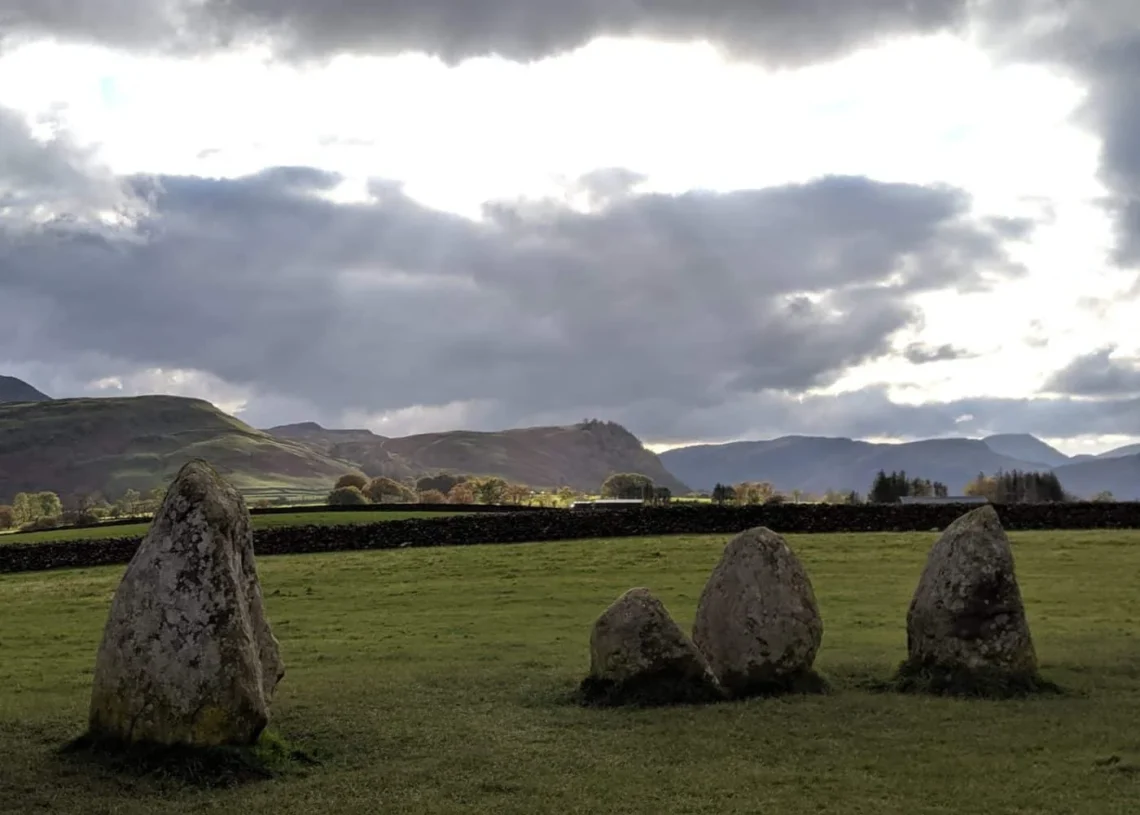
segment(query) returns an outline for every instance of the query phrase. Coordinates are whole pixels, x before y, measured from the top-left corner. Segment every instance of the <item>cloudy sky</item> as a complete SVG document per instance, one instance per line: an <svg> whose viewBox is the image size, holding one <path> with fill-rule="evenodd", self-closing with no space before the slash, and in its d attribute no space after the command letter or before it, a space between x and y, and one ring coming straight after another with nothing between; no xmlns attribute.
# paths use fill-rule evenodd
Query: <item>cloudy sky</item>
<svg viewBox="0 0 1140 815"><path fill-rule="evenodd" d="M655 446L803 433L887 439L1032 431L1069 452L1094 452L1140 438L1140 91L1140 5L1131 0L803 0L329 0L320 4L291 0L0 0L0 368L58 397L166 392L204 397L258 426L306 419L390 434L615 419Z"/></svg>

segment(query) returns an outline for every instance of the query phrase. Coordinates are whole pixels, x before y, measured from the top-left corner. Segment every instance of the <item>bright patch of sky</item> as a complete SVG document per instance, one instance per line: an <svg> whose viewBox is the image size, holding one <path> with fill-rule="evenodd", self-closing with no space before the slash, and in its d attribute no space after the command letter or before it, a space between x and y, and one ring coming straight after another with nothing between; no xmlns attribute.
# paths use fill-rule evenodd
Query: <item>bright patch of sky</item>
<svg viewBox="0 0 1140 815"><path fill-rule="evenodd" d="M238 176L276 165L309 165L344 173L343 201L361 195L368 177L398 180L410 195L433 207L477 218L483 202L503 198L567 196L572 180L599 167L625 167L647 176L644 190L676 192L697 188L726 190L776 185L836 173L867 175L881 181L952 184L970 191L980 212L1010 217L1052 211L1054 217L1015 256L1027 268L1024 277L985 293L927 296L920 301L927 317L921 333L898 341L964 347L972 358L915 366L889 359L851 371L830 392L890 381L896 401L919 402L973 396L1028 396L1065 361L1109 341L1131 352L1138 306L1112 302L1129 282L1105 263L1111 232L1096 199L1104 192L1096 179L1099 142L1070 121L1084 93L1073 81L1039 67L997 67L965 40L941 36L895 42L828 64L779 73L725 60L712 47L602 39L568 55L527 65L482 58L451 68L427 56L343 57L306 69L271 62L255 52L178 61L45 42L26 46L0 58L0 102L36 121L60 123L114 172ZM390 434L462 416L453 405L368 418ZM163 380L164 372L146 372L139 384L212 397L208 377ZM1077 307L1083 300L1102 301L1100 311ZM239 408L241 398L225 393L227 403Z"/></svg>

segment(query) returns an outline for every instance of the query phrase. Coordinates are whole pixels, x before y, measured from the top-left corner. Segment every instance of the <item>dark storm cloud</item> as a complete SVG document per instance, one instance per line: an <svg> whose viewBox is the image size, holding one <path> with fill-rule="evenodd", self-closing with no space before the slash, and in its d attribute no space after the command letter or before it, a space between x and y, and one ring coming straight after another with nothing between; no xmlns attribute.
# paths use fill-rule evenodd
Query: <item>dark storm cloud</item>
<svg viewBox="0 0 1140 815"><path fill-rule="evenodd" d="M904 350L903 355L908 362L917 365L968 358L974 355L951 344L944 344L937 346L932 346L917 342L909 344Z"/></svg>
<svg viewBox="0 0 1140 815"><path fill-rule="evenodd" d="M206 34L204 18L189 22L185 16L196 0L115 0L111 2L93 2L89 0L0 0L0 48L33 39L48 37L119 46L130 46L148 49L172 47L179 40L187 41L187 23L202 30L193 38L198 39Z"/></svg>
<svg viewBox="0 0 1140 815"><path fill-rule="evenodd" d="M829 0L637 0L385 0L125 0L99 4L88 0L0 0L0 31L8 30L11 37L53 35L145 49L221 47L269 38L289 57L322 57L344 52L389 54L422 50L452 62L493 53L524 62L571 50L601 36L643 36L675 41L707 40L740 55L778 65L800 65L837 56L869 42L901 34L942 30L962 23L966 0L864 0L840 3Z"/></svg>
<svg viewBox="0 0 1140 815"><path fill-rule="evenodd" d="M1066 366L1053 374L1042 388L1047 392L1079 396L1116 396L1140 394L1140 367L1135 360L1129 360L1111 356L1116 348L1109 346L1075 358Z"/></svg>
<svg viewBox="0 0 1140 815"><path fill-rule="evenodd" d="M773 388L793 392L833 382L844 370L889 351L892 335L920 317L908 298L921 291L979 288L987 268L1017 273L1005 260L1002 232L969 216L970 200L958 191L841 177L748 192L620 196L601 211L578 212L555 203L494 204L481 223L422 207L393 184L375 183L368 203L334 204L322 196L339 182L333 174L309 168L278 168L230 181L180 177L133 180L152 208L135 230L98 235L69 225L0 233L0 297L21 307L0 326L0 347L14 358L65 366L82 349L119 365L88 372L94 378L150 367L196 369L263 394L308 400L320 411L378 411L479 399L498 406L485 421L511 425L545 412L591 406L609 410L655 398L680 415Z"/></svg>

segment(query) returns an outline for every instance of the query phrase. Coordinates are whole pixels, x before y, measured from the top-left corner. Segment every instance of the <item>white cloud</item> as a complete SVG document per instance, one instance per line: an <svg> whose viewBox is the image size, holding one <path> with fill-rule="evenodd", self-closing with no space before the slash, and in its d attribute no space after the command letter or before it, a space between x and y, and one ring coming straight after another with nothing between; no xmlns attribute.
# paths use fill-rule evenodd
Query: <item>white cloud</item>
<svg viewBox="0 0 1140 815"><path fill-rule="evenodd" d="M249 52L185 60L128 55L94 47L39 42L0 58L0 104L22 111L32 123L47 114L58 119L112 171L234 177L277 165L315 166L344 173L350 181L334 194L343 201L361 197L368 177L398 179L412 197L437 208L477 217L484 201L574 195L573 180L600 167L628 167L646 176L645 190L744 189L801 181L827 173L861 174L883 181L950 184L968 190L980 211L1004 217L1052 211L1054 218L1016 253L1028 274L986 293L920 296L926 319L921 331L898 338L898 346L953 344L979 356L915 366L894 358L854 369L827 392L841 392L886 382L894 399L907 404L975 396L1020 398L1036 391L1050 372L1093 345L1120 339L1136 322L1138 305L1115 301L1128 283L1106 263L1112 245L1109 220L1096 208L1098 141L1068 121L1085 97L1083 87L1043 67L997 66L966 40L943 35L905 40L797 71L770 71L722 57L712 46L600 40L565 56L527 64L477 58L452 68L429 56L373 57L340 56L323 66L295 67ZM125 375L124 389L150 388L207 395L240 411L249 394L232 393L202 372L151 371ZM343 417L375 427L428 430L468 421L478 407L456 404ZM1101 316L1073 307L1084 296L1110 302ZM1033 348L1023 338L1036 331L1050 342Z"/></svg>

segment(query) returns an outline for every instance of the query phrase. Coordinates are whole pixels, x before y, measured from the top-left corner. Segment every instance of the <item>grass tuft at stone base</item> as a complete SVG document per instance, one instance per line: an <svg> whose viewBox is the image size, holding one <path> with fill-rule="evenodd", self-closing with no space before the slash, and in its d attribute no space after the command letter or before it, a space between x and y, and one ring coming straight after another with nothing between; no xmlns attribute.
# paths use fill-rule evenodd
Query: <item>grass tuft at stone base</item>
<svg viewBox="0 0 1140 815"><path fill-rule="evenodd" d="M575 695L575 702L586 707L661 707L675 705L698 705L724 701L727 697L713 685L679 673L664 671L623 682L588 676L581 683Z"/></svg>
<svg viewBox="0 0 1140 815"><path fill-rule="evenodd" d="M113 740L84 735L61 747L58 754L66 761L136 778L176 782L190 787L207 788L229 788L252 782L272 779L296 771L299 767L316 765L321 763L307 753L292 746L274 732L263 732L255 744L248 747L233 746L201 748L182 745L126 744Z"/></svg>
<svg viewBox="0 0 1140 815"><path fill-rule="evenodd" d="M945 666L904 661L892 679L876 689L901 693L988 699L1013 699L1039 695L1064 695L1066 690L1035 673L1012 673L994 670L967 670Z"/></svg>

